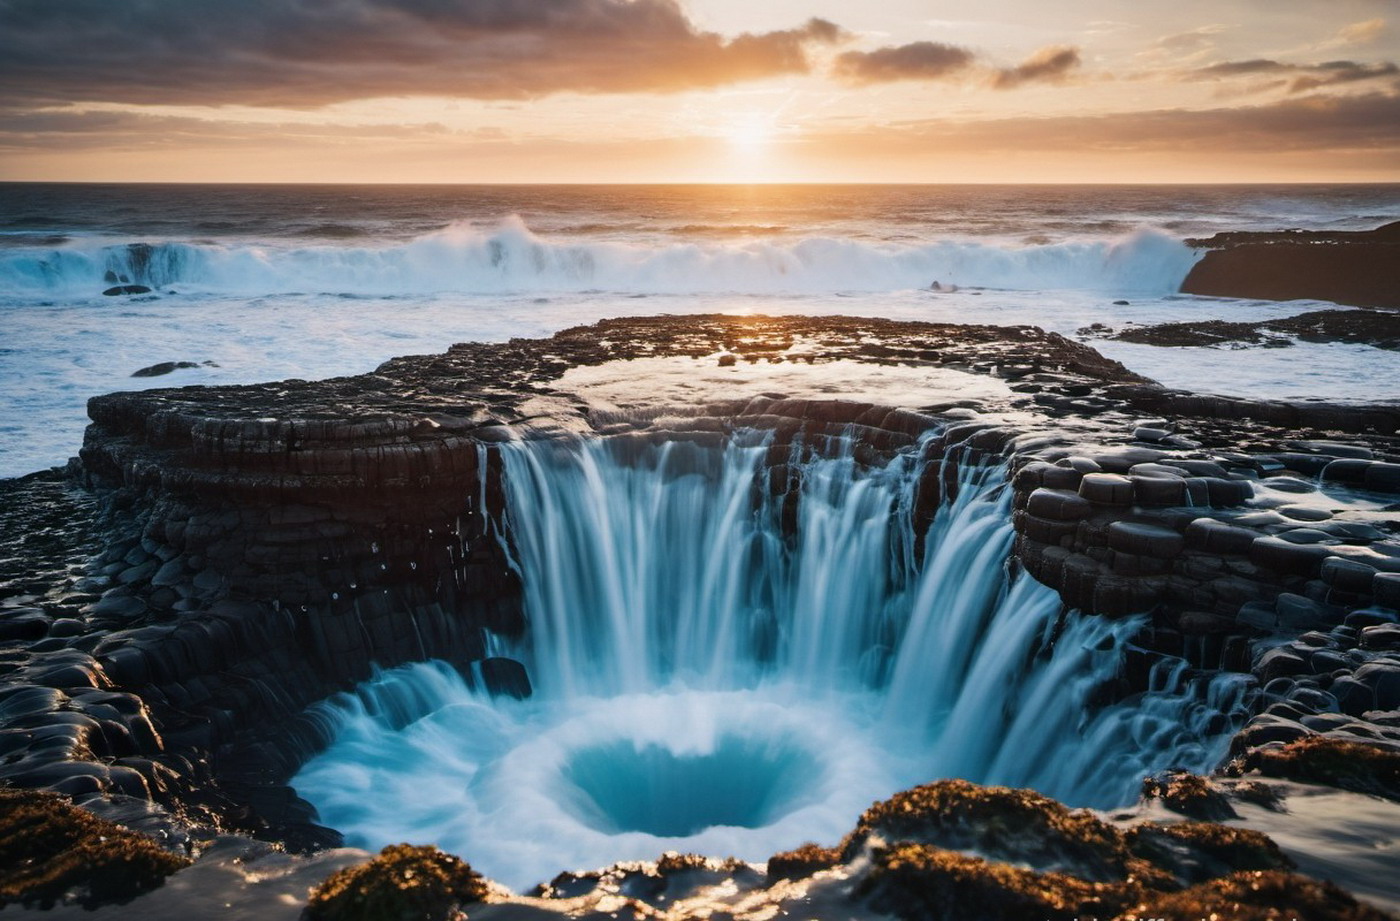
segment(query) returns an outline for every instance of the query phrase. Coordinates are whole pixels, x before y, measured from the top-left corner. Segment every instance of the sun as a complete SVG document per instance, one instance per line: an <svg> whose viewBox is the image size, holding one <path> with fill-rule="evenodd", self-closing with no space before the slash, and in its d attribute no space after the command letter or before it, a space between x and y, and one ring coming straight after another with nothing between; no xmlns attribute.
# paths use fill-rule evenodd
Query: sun
<svg viewBox="0 0 1400 921"><path fill-rule="evenodd" d="M771 115L762 112L752 111L733 115L723 127L723 134L731 146L737 149L751 151L761 150L771 142L777 133L777 128Z"/></svg>

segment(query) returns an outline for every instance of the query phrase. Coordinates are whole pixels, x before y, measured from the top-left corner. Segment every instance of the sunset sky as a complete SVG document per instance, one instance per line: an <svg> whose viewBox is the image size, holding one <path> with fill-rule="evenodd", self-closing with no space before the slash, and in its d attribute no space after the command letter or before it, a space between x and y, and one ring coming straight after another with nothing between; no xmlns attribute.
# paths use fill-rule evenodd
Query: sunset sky
<svg viewBox="0 0 1400 921"><path fill-rule="evenodd" d="M0 0L0 180L491 182L889 181L920 182L1400 181L1400 0L985 0L975 3L924 0L304 0Z"/></svg>

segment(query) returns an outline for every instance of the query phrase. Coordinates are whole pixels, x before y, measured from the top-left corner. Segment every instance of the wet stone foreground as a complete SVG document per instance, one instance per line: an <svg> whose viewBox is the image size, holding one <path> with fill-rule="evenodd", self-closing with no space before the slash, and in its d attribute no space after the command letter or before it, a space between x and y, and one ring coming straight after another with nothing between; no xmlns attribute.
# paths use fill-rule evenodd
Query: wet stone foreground
<svg viewBox="0 0 1400 921"><path fill-rule="evenodd" d="M926 525L963 464L1007 462L1015 497L1015 563L1059 592L1066 606L1105 618L1150 613L1109 693L1116 700L1147 689L1156 663L1175 658L1204 673L1237 672L1258 682L1253 714L1234 739L1227 771L1243 780L1162 779L1149 789L1160 803L1212 826L1260 776L1324 784L1400 801L1400 405L1257 402L1165 390L1080 344L1030 327L947 326L845 318L697 316L612 320L538 340L456 345L445 354L394 359L368 375L324 381L123 393L94 398L82 454L68 469L0 483L0 783L53 793L192 855L226 832L309 853L341 843L285 783L327 741L304 709L388 666L433 657L468 666L496 693L525 693L529 684L516 662L485 658L484 630L512 637L526 628L518 583L486 523L503 502L496 444L512 439L575 437L716 443L740 427L772 432L771 467L781 473L797 442L813 452L853 435L859 462L920 450L928 460L915 512ZM1372 917L1345 896L1295 875L1261 842L1225 844L1204 830L1190 844L1156 839L1188 832L1107 832L1083 824L1064 834L1107 837L1097 863L1014 853L975 839L1003 821L999 797L966 784L901 801L960 816L957 835L942 817L904 831L853 832L843 848L784 857L763 874L702 860L661 874L751 874L746 886L781 901L782 873L826 881L873 916L924 917L981 900L1006 905L1003 916L1128 916L1204 885L1198 903L1263 891L1313 917ZM618 870L555 895L630 898ZM1037 814L1062 815L1057 803L1036 801ZM1195 847L1194 870L1172 865ZM1274 874L1231 883L1235 872Z"/></svg>

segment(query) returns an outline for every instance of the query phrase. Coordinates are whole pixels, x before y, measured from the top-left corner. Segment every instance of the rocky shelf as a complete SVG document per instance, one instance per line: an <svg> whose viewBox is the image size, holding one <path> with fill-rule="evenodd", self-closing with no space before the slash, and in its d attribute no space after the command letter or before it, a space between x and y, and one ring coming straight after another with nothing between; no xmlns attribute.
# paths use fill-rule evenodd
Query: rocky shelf
<svg viewBox="0 0 1400 921"><path fill-rule="evenodd" d="M1207 252L1184 280L1181 290L1187 294L1272 300L1314 299L1361 307L1400 309L1400 221L1368 231L1345 232L1331 231L1230 232L1186 242Z"/></svg>
<svg viewBox="0 0 1400 921"><path fill-rule="evenodd" d="M1025 327L949 326L847 318L701 316L615 320L503 345L461 344L441 355L398 358L361 377L235 387L158 390L95 397L81 458L66 472L5 482L0 608L0 782L63 793L91 810L189 849L217 829L241 831L309 851L339 842L284 783L324 741L305 707L368 676L371 668L439 656L462 666L485 657L484 630L513 636L525 628L518 583L487 523L502 505L497 444L508 439L574 437L717 441L739 427L771 430L777 468L797 441L815 451L834 436L855 436L858 461L918 450L926 461L917 504L926 521L964 463L1006 463L1012 476L1018 565L1060 592L1066 606L1109 618L1149 612L1114 694L1144 690L1154 662L1174 656L1196 669L1254 675L1260 687L1258 711L1234 741L1241 771L1260 769L1256 754L1312 738L1400 753L1400 406L1262 402L1168 391L1064 337ZM890 854L889 883L934 870L972 879L937 853ZM527 691L518 663L492 659L477 671L495 694Z"/></svg>

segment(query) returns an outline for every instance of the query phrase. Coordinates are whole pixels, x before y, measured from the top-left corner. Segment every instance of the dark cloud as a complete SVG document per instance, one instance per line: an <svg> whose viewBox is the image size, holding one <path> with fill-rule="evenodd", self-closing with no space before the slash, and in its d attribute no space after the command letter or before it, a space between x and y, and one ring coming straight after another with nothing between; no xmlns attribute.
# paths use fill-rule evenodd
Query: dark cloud
<svg viewBox="0 0 1400 921"><path fill-rule="evenodd" d="M1082 63L1078 48L1066 46L1050 46L1039 50L1017 66L998 71L991 84L997 89L1009 89L1033 82L1058 82L1063 80Z"/></svg>
<svg viewBox="0 0 1400 921"><path fill-rule="evenodd" d="M85 101L155 104L239 104L308 107L373 96L448 95L490 99L525 98L559 92L675 91L809 70L807 46L841 40L843 32L820 18L791 29L726 37L697 28L676 0L243 0L150 0L114 3L109 0L0 0L0 101L40 104Z"/></svg>
<svg viewBox="0 0 1400 921"><path fill-rule="evenodd" d="M835 75L849 82L860 84L906 80L938 80L960 75L973 65L976 56L970 50L954 45L928 41L920 41L904 45L885 47L868 52L856 51L845 52L836 59Z"/></svg>
<svg viewBox="0 0 1400 921"><path fill-rule="evenodd" d="M1285 65L1270 59L1253 59L1240 61L1223 62L1196 69L1189 75L1198 79L1208 79L1246 75L1271 74L1290 69L1290 65Z"/></svg>
<svg viewBox="0 0 1400 921"><path fill-rule="evenodd" d="M1318 64L1292 64L1269 59L1252 59L1248 60L1223 62L1189 71L1184 77L1191 80L1219 80L1239 77L1266 76L1292 77L1287 82L1288 92L1297 93L1332 85L1384 78L1400 75L1400 67L1391 62L1367 63L1345 60L1325 62ZM1278 83L1261 84L1261 88L1274 88Z"/></svg>
<svg viewBox="0 0 1400 921"><path fill-rule="evenodd" d="M1400 74L1400 69L1394 62L1385 62L1374 64L1365 64L1349 61L1337 61L1324 63L1312 68L1312 72L1295 78L1289 85L1290 92L1301 92L1323 86L1389 77Z"/></svg>
<svg viewBox="0 0 1400 921"><path fill-rule="evenodd" d="M0 150L109 150L202 147L235 148L241 146L266 146L270 139L289 146L323 142L402 140L408 141L449 136L474 140L499 140L505 137L499 129L480 128L465 133L451 130L438 122L357 125L335 124L316 125L298 122L250 123L123 111L44 110L40 111L0 112Z"/></svg>

